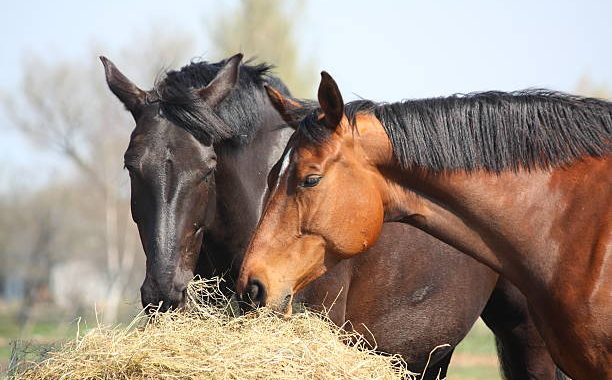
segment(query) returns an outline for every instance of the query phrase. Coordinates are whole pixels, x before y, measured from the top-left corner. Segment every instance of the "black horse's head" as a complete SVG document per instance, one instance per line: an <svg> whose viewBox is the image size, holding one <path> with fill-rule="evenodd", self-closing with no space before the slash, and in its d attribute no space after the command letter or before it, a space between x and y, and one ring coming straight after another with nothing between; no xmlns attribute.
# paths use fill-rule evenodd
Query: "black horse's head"
<svg viewBox="0 0 612 380"><path fill-rule="evenodd" d="M141 90L119 71L111 61L101 56L108 86L131 113L136 123L125 156L125 166L129 172L131 183L131 208L133 219L137 223L141 240L146 256L146 276L141 288L141 299L144 306L161 304L161 310L180 307L184 303L187 283L193 278L205 229L210 226L215 213L214 172L216 165L216 155L212 145L216 140L228 137L230 132L227 126L215 113L215 108L232 90L236 83L242 55L238 54L224 62L217 69L216 76L204 86L194 87L178 72L171 72L150 91ZM201 126L197 131L189 131L176 125L186 125L197 124Z"/></svg>

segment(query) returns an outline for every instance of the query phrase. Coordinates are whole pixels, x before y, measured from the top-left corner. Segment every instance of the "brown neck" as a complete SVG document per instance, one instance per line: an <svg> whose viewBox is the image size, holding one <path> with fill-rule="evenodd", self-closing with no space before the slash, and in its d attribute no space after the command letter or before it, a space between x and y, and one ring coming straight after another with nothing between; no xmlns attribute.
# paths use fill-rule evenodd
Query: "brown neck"
<svg viewBox="0 0 612 380"><path fill-rule="evenodd" d="M424 169L402 169L393 156L389 140L381 125L371 118L359 129L360 145L369 161L378 168L377 179L385 207L385 221L402 221L416 226L499 272L515 283L531 284L546 287L554 277L561 252L555 238L555 222L562 218L569 207L559 207L564 199L570 199L552 186L556 170L505 172L499 174L481 171L434 174Z"/></svg>
<svg viewBox="0 0 612 380"><path fill-rule="evenodd" d="M387 177L390 196L388 209L396 212L388 214L389 219L400 218L421 228L515 281L524 280L526 274L530 281L546 281L552 277L552 268L532 264L543 255L549 257L557 253L547 248L547 241L552 225L549 218L538 218L538 211L554 212L554 202L547 202L548 194L540 189L545 188L550 173L531 174L528 181L522 173L493 174L481 173L430 174L411 170L402 170Z"/></svg>

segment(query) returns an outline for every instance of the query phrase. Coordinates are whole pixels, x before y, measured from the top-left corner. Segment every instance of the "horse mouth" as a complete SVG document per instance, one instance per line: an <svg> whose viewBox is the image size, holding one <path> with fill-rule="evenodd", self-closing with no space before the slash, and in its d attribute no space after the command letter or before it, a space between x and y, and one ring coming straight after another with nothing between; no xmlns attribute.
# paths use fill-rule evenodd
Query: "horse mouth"
<svg viewBox="0 0 612 380"><path fill-rule="evenodd" d="M279 312L283 315L284 318L287 318L291 316L293 312L292 302L293 300L293 293L286 295L281 303L278 308Z"/></svg>

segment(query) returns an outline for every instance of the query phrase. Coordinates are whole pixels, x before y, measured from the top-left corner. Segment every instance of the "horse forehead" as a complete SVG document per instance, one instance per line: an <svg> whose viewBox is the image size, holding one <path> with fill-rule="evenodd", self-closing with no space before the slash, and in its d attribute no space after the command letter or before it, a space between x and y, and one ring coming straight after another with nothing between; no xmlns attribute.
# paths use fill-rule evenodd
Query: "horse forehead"
<svg viewBox="0 0 612 380"><path fill-rule="evenodd" d="M206 145L199 141L190 133L179 127L173 125L169 137L165 139L166 144L165 147L170 155L178 159L186 159L184 160L194 159L198 161L212 157L216 154L212 145Z"/></svg>
<svg viewBox="0 0 612 380"><path fill-rule="evenodd" d="M125 155L125 162L132 167L140 168L141 175L151 178L161 178L160 174L168 175L170 173L177 178L186 176L189 177L196 173L213 168L217 165L214 159L214 151L203 146L196 150L191 150L187 151L180 149L176 149L170 145L158 145L141 148L142 146L135 149L128 150Z"/></svg>
<svg viewBox="0 0 612 380"><path fill-rule="evenodd" d="M325 141L315 141L305 137L301 136L292 143L295 154L295 159L304 160L318 160L322 159L333 151L333 146L338 144L333 135L328 137Z"/></svg>
<svg viewBox="0 0 612 380"><path fill-rule="evenodd" d="M319 143L311 143L301 146L294 147L295 153L292 161L298 162L298 167L309 167L313 165L319 166L324 165L331 159L335 157L340 152L341 146L341 142L331 138L327 141Z"/></svg>
<svg viewBox="0 0 612 380"><path fill-rule="evenodd" d="M214 150L212 146L203 144L195 138L192 134L185 130L164 119L156 118L139 123L132 134L129 146L127 151L134 151L141 152L145 155L163 159L173 158L174 159L193 160L200 161L214 156Z"/></svg>

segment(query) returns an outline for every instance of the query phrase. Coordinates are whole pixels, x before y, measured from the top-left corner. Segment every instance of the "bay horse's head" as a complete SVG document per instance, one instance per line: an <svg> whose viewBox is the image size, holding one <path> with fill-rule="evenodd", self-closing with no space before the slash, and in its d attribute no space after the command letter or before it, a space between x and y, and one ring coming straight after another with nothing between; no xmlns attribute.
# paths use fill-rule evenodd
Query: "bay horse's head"
<svg viewBox="0 0 612 380"><path fill-rule="evenodd" d="M375 169L377 158L364 155L363 142L345 115L342 97L336 83L327 73L323 72L318 94L319 107L307 112L300 108L300 104L288 98L271 88L267 88L270 99L286 122L295 127L296 131L289 142L283 156L270 173L268 200L258 226L247 250L236 289L244 299L258 305L266 305L284 312L290 312L290 300L294 294L342 259L362 253L375 243L380 233L384 217L383 201L377 188L381 177ZM360 122L361 128L368 128L368 119ZM390 146L384 146L382 151L391 152Z"/></svg>
<svg viewBox="0 0 612 380"><path fill-rule="evenodd" d="M226 137L222 131L229 130L215 114L214 109L231 91L236 84L242 54L238 54L228 60L209 84L200 88L189 88L176 73L174 77L170 74L150 91L143 91L122 74L110 60L102 57L108 86L132 115L136 123L129 145L124 155L125 167L129 171L131 186L131 210L133 219L137 224L146 259L146 276L141 288L141 299L143 306L161 304L161 310L183 306L187 282L193 278L202 242L204 230L210 225L215 214L214 173L216 166L216 156L212 144L216 139ZM176 124L185 120L200 123L199 135L180 128ZM168 107L181 107L181 112L166 112ZM214 124L209 133L202 133L208 124Z"/></svg>

